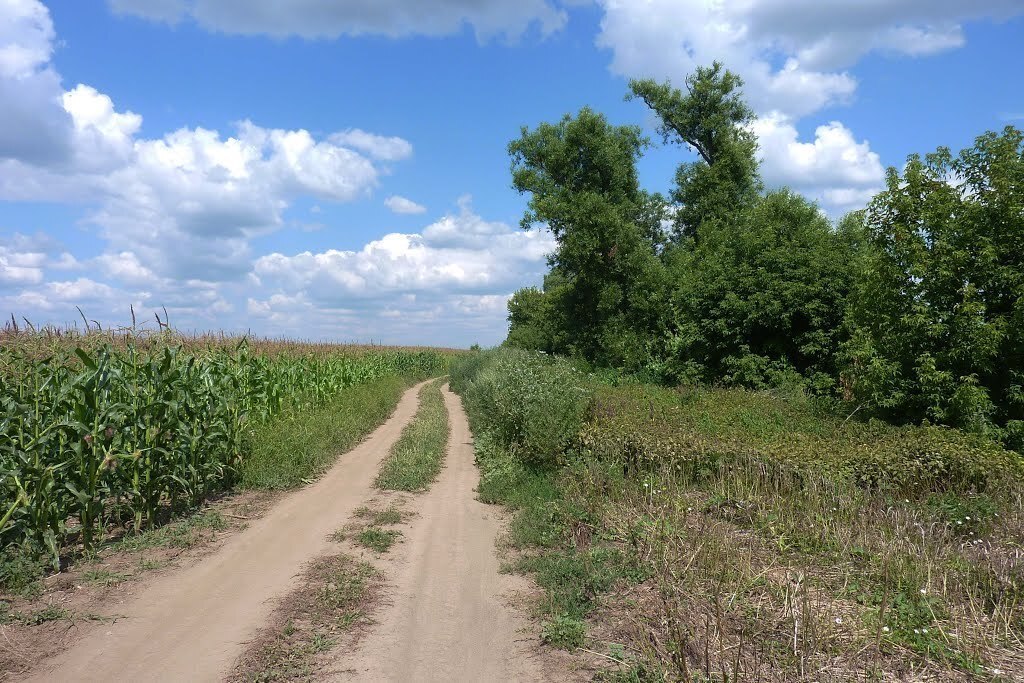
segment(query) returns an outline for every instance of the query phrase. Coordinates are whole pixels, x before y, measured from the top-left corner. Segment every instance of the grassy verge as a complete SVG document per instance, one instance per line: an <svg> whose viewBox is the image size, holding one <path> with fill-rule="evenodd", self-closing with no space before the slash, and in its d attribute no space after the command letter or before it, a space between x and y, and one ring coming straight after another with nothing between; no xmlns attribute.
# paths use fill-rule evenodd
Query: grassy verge
<svg viewBox="0 0 1024 683"><path fill-rule="evenodd" d="M261 682L311 679L320 668L321 660L346 634L365 621L380 592L382 577L369 563L357 561L344 553L317 559L304 573L301 586L285 599L274 615L275 624L259 633L228 679L234 682Z"/></svg>
<svg viewBox="0 0 1024 683"><path fill-rule="evenodd" d="M399 439L394 445L375 482L376 487L387 490L423 491L437 478L442 466L450 430L447 413L440 387L442 380L436 380L422 387L419 394L420 405L414 418L404 429Z"/></svg>
<svg viewBox="0 0 1024 683"><path fill-rule="evenodd" d="M595 650L623 663L613 680L913 680L1011 680L1024 666L1024 563L1019 558L1024 536L1019 455L955 430L858 422L838 417L803 397L734 390L680 390L638 386L609 388L583 376L575 380L586 409L572 402L572 375L560 361L504 353L468 373L452 368L453 386L463 395L476 436L481 498L516 510L509 538L517 552L508 567L532 574L546 593L538 608L544 620L541 636L553 646ZM564 405L572 438L544 427L561 422L549 415L535 423L531 414L553 411ZM539 454L525 451L524 429L536 443L550 433L564 445Z"/></svg>
<svg viewBox="0 0 1024 683"><path fill-rule="evenodd" d="M279 489L295 487L314 479L333 463L338 454L352 447L390 416L409 382L402 377L388 376L375 381L350 387L323 408L303 411L288 411L258 428L252 437L250 453L242 464L241 485L248 488Z"/></svg>

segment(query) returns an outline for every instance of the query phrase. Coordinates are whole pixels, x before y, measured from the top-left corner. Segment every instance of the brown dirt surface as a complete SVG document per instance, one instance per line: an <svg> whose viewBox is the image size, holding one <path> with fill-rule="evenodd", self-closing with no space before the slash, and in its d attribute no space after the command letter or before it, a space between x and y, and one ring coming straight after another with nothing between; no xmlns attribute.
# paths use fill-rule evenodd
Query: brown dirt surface
<svg viewBox="0 0 1024 683"><path fill-rule="evenodd" d="M246 645L270 617L275 599L290 592L304 566L331 550L330 534L348 519L366 497L380 464L416 410L418 385L405 393L392 417L358 446L343 456L317 483L286 495L268 512L198 562L161 576L120 604L105 605L98 611L92 628L61 654L41 664L26 681L216 681L227 676Z"/></svg>
<svg viewBox="0 0 1024 683"><path fill-rule="evenodd" d="M278 492L245 491L222 496L210 502L194 514L138 536L112 541L91 559L77 562L60 573L51 575L40 582L40 590L27 596L1 595L7 619L0 619L0 680L15 680L33 667L67 649L81 636L96 627L97 622L109 622L116 618L121 605L169 572L194 563L219 549L227 540L264 514L280 496Z"/></svg>
<svg viewBox="0 0 1024 683"><path fill-rule="evenodd" d="M387 577L388 604L373 615L377 623L353 651L336 652L334 671L330 681L563 681L581 678L570 671L569 659L541 645L537 626L512 606L530 586L524 578L500 573L496 541L502 530L501 509L479 502L473 493L480 477L474 462L472 439L460 399L444 387L451 429L445 467L428 492L410 500L407 509L417 514L403 530L403 542L395 546L381 564Z"/></svg>

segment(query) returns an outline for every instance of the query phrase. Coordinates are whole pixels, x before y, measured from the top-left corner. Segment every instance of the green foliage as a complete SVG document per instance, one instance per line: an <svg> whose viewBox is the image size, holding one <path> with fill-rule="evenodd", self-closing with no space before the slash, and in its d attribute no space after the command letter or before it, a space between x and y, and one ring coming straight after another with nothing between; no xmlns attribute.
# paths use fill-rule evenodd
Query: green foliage
<svg viewBox="0 0 1024 683"><path fill-rule="evenodd" d="M586 626L584 622L577 618L567 615L558 615L545 623L541 634L543 642L561 649L572 650L582 646L585 642Z"/></svg>
<svg viewBox="0 0 1024 683"><path fill-rule="evenodd" d="M542 222L550 229L559 245L550 260L558 280L546 285L543 296L524 292L512 301L516 324L513 336L522 345L550 342L553 351L568 352L607 364L636 364L642 360L642 348L655 330L663 273L651 236L660 233L664 209L663 198L640 191L635 162L647 143L634 126L613 126L601 115L585 108L574 117L566 115L558 124L541 124L534 132L524 128L519 139L509 144L514 188L530 195L529 207L521 222L525 229ZM546 335L544 324L536 322L547 306L551 320L561 321L562 335Z"/></svg>
<svg viewBox="0 0 1024 683"><path fill-rule="evenodd" d="M243 480L258 484L267 480L263 473L276 435L261 428L280 415L312 415L352 388L384 377L442 371L448 356L426 351L388 351L362 354L257 355L250 352L244 340L235 347L191 348L176 342L137 343L130 337L123 343L68 349L56 344L50 356L40 357L28 337L23 345L18 338L0 347L0 547L29 543L47 553L56 567L61 546L74 536L88 552L101 532L110 525L129 525L137 531L187 507L194 507L211 494ZM306 467L302 476L310 476L317 465L300 456L296 472ZM255 449L255 464L246 462Z"/></svg>
<svg viewBox="0 0 1024 683"><path fill-rule="evenodd" d="M853 212L833 226L814 205L786 189L764 193L758 172L752 111L742 98L741 79L717 63L688 75L684 91L648 79L631 81L629 97L642 99L658 117L663 141L685 145L700 158L680 165L670 203L639 188L635 164L647 144L636 127L615 126L590 108L522 133L509 147L514 187L531 196L523 227L545 223L559 242L542 289L522 289L509 301L509 346L579 357L597 368L636 373L673 383L697 382L767 388L799 386L818 395L840 396L891 422L938 422L1000 439L1011 447L1024 448L1024 133L1012 127L985 134L956 157L945 147L923 158L913 155L902 173L890 168L886 188L865 211ZM671 219L676 229L668 237L662 227Z"/></svg>
<svg viewBox="0 0 1024 683"><path fill-rule="evenodd" d="M355 386L343 392L323 406L313 409L289 408L253 429L247 437L247 453L241 464L240 482L243 487L262 489L284 489L299 486L312 480L332 465L337 455L351 448L373 429L383 423L392 412L409 383L399 376L389 376L368 383Z"/></svg>
<svg viewBox="0 0 1024 683"><path fill-rule="evenodd" d="M855 395L882 415L895 420L931 420L982 433L1002 431L1014 446L1021 447L1019 422L1024 416L1024 217L1024 133L1008 126L1001 135L989 132L955 157L945 147L923 158L911 156L902 174L890 168L886 189L873 200L865 216L869 245L850 303L851 338L846 345L847 376Z"/></svg>
<svg viewBox="0 0 1024 683"><path fill-rule="evenodd" d="M722 474L733 470L773 472L779 484L800 488L806 476L811 474L873 490L883 490L902 495L925 496L932 492L1008 491L1024 480L1024 459L983 438L942 427L895 427L876 422L866 423L841 420L819 410L814 400L783 400L768 393L731 390L692 390L683 392L646 386L598 390L591 407L591 421L580 431L580 448L597 460L615 462L636 473L672 464L684 481L697 484L705 480L716 481Z"/></svg>
<svg viewBox="0 0 1024 683"><path fill-rule="evenodd" d="M703 225L697 233L703 236L692 249L676 249L671 255L673 325L665 343L661 373L674 380L717 382L760 388L778 386L802 377L820 392L831 387L838 372L834 359L840 343L844 307L852 276L847 241L831 227L815 206L790 191L773 192L738 214L732 222Z"/></svg>
<svg viewBox="0 0 1024 683"><path fill-rule="evenodd" d="M757 142L749 128L754 119L754 113L741 96L742 79L716 62L710 67L700 67L686 78L686 95L667 82L661 85L650 79L630 81L630 97L641 98L660 119L658 131L665 141L686 145L696 151L700 158L697 162L683 164L678 168L672 199L678 208L674 216L676 240L701 240L700 229L706 222L721 222L754 202L761 187L755 156Z"/></svg>
<svg viewBox="0 0 1024 683"><path fill-rule="evenodd" d="M449 430L448 416L440 386L441 380L436 380L421 389L419 393L420 405L414 418L404 429L399 439L393 446L375 482L375 486L382 489L413 491L424 491L437 477L441 469L448 442Z"/></svg>
<svg viewBox="0 0 1024 683"><path fill-rule="evenodd" d="M485 363L470 359L476 375L469 378L456 361L452 370L453 382L461 393L476 433L490 433L500 444L526 463L547 467L555 465L563 451L574 439L583 421L589 395L583 376L564 360L514 349L503 349L488 353Z"/></svg>

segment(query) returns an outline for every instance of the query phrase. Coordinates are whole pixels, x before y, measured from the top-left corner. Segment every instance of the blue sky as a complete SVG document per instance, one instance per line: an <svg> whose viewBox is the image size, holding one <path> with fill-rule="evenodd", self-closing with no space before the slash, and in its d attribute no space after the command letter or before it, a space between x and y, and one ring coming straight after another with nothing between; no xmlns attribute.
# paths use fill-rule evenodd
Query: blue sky
<svg viewBox="0 0 1024 683"><path fill-rule="evenodd" d="M533 126L589 104L617 122L653 127L641 103L622 100L629 77L681 80L697 65L719 59L746 78L746 94L756 110L765 182L802 191L832 217L861 206L880 186L885 167L943 144L960 149L985 130L1023 124L1024 4L1016 0L748 0L726 3L703 0L306 0L287 3L263 0L0 0L0 311L40 323L73 322L81 309L105 326L127 323L131 304L142 317L166 307L175 326L321 339L455 345L498 343L505 334L505 300L517 287L539 283L552 242L548 234L516 227L526 201L511 189L506 146L523 125ZM681 148L654 146L641 162L641 180L649 190L668 191L676 164L691 157Z"/></svg>

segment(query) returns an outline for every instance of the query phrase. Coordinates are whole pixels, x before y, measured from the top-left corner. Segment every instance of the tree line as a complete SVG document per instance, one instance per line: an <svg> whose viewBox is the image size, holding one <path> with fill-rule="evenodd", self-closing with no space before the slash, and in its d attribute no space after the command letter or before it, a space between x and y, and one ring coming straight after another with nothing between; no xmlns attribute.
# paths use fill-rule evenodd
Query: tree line
<svg viewBox="0 0 1024 683"><path fill-rule="evenodd" d="M989 434L1020 450L1024 439L1024 134L1012 126L982 135L957 155L943 147L931 154L910 156L903 170L888 169L885 188L864 208L832 222L811 202L788 189L766 190L759 173L753 112L742 97L742 80L718 63L687 76L683 90L647 79L630 81L628 98L640 99L655 113L663 142L693 149L697 160L679 165L669 197L640 188L636 163L650 143L638 127L615 125L590 108L522 132L509 146L514 188L530 197L521 227L547 226L557 241L542 288L522 288L510 299L508 345L578 357L597 367L613 368L668 383L707 383L763 388L797 384L814 393L850 401L857 409L897 423L929 421Z"/></svg>

